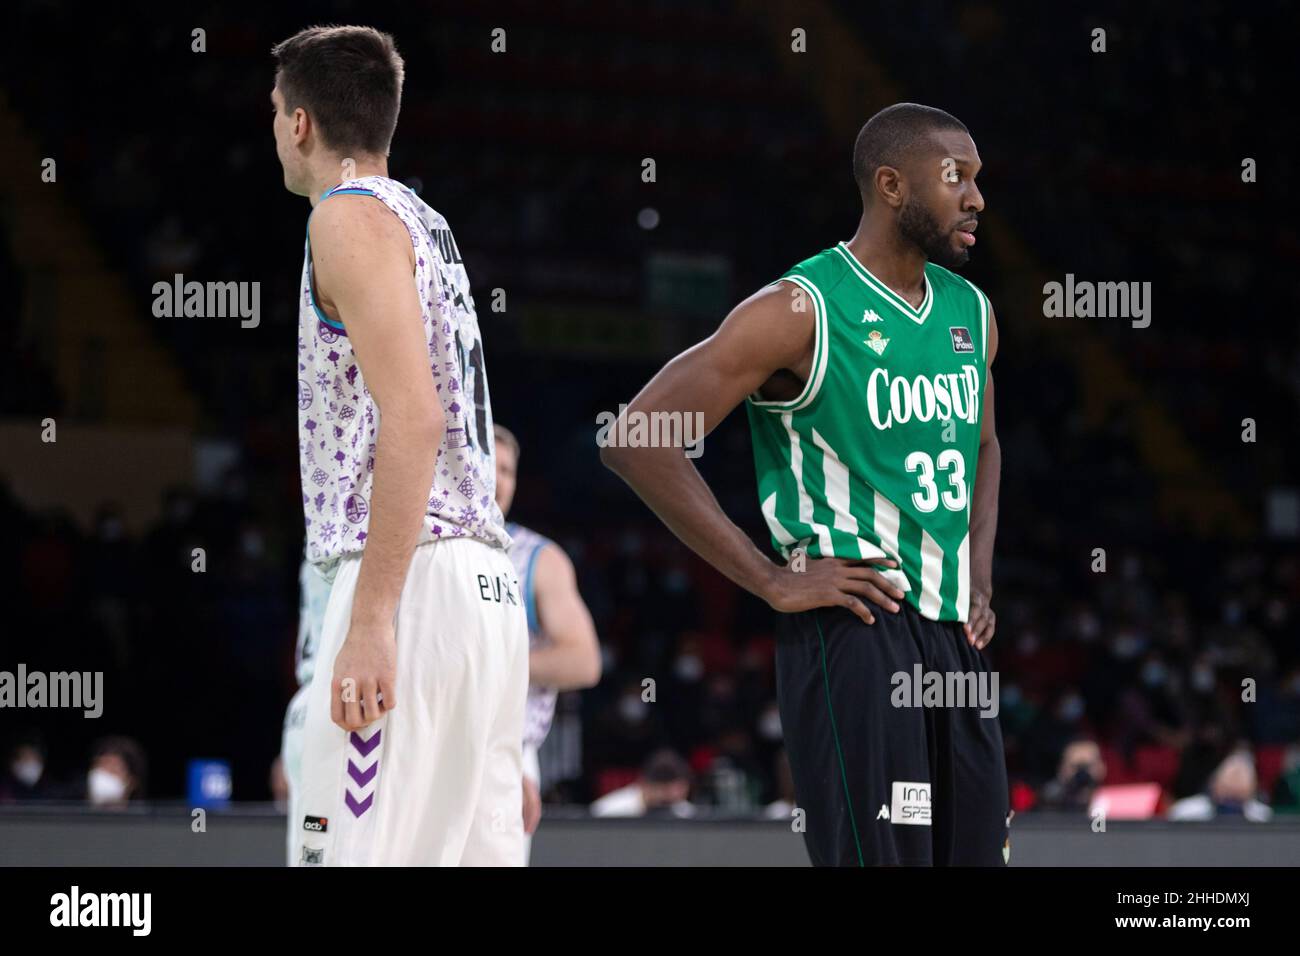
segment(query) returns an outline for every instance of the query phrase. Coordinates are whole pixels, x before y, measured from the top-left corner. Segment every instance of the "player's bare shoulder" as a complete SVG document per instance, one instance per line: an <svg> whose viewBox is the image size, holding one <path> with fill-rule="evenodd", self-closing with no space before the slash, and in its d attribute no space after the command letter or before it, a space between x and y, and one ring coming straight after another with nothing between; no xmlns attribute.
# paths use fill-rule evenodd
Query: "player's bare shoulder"
<svg viewBox="0 0 1300 956"><path fill-rule="evenodd" d="M751 374L760 373L766 378L785 370L806 377L812 361L815 319L813 308L802 288L787 280L778 280L758 290L735 307L712 337L732 360Z"/></svg>
<svg viewBox="0 0 1300 956"><path fill-rule="evenodd" d="M338 194L321 201L309 219L309 234L318 270L325 265L322 261L346 249L349 257L355 262L388 261L400 255L414 265L413 247L406 226L383 201L373 196L357 194Z"/></svg>

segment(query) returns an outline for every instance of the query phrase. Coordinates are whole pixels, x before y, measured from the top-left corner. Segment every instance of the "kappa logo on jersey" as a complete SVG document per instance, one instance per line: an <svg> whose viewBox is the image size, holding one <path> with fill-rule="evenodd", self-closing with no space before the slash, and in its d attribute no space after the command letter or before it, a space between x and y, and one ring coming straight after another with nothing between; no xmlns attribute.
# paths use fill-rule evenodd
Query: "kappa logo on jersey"
<svg viewBox="0 0 1300 956"><path fill-rule="evenodd" d="M304 846L301 861L303 866L318 866L323 865L325 850L322 848L317 849Z"/></svg>
<svg viewBox="0 0 1300 956"><path fill-rule="evenodd" d="M304 830L316 832L327 832L328 826L328 818L312 816L306 816L303 825Z"/></svg>
<svg viewBox="0 0 1300 956"><path fill-rule="evenodd" d="M950 327L950 332L952 339L954 353L974 353L975 349L971 335L968 329L964 327Z"/></svg>
<svg viewBox="0 0 1300 956"><path fill-rule="evenodd" d="M878 820L882 819L886 820L890 820L890 812L888 804L882 804L876 818Z"/></svg>
<svg viewBox="0 0 1300 956"><path fill-rule="evenodd" d="M869 335L868 339L864 340L864 343L874 350L877 355L882 355L886 347L889 343L891 339L883 337L879 331L873 330Z"/></svg>
<svg viewBox="0 0 1300 956"><path fill-rule="evenodd" d="M863 317L861 321L872 323L882 322L884 320L872 309L869 308L864 311Z"/></svg>
<svg viewBox="0 0 1300 956"><path fill-rule="evenodd" d="M913 782L893 781L890 822L895 824L931 826L931 785L927 782Z"/></svg>

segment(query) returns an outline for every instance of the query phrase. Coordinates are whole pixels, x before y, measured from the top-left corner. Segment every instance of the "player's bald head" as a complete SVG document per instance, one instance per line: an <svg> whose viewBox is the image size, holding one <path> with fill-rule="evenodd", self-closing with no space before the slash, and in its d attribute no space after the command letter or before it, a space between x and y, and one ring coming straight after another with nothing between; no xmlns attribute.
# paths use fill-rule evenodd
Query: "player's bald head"
<svg viewBox="0 0 1300 956"><path fill-rule="evenodd" d="M913 103L900 103L883 109L868 120L859 133L855 142L853 157L854 177L864 198L871 194L876 170L883 166L901 169L933 147L931 136L937 131L952 130L969 134L967 127L952 115L940 109Z"/></svg>

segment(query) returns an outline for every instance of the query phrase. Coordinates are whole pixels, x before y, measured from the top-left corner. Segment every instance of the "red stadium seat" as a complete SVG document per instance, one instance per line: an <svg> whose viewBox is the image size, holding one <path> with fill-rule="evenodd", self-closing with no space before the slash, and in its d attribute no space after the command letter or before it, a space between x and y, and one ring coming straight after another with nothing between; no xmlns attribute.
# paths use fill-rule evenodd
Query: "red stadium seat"
<svg viewBox="0 0 1300 956"><path fill-rule="evenodd" d="M1171 787L1178 772L1181 756L1177 749L1165 746L1142 746L1136 751L1133 770L1134 776L1142 781L1159 783L1163 789Z"/></svg>
<svg viewBox="0 0 1300 956"><path fill-rule="evenodd" d="M1100 749L1103 761L1107 769L1105 784L1110 785L1124 784L1137 781L1119 750L1109 745L1101 745Z"/></svg>
<svg viewBox="0 0 1300 956"><path fill-rule="evenodd" d="M1281 773L1285 749L1282 745L1259 745L1255 751L1255 759L1258 782L1258 791L1266 802L1270 799L1275 784Z"/></svg>
<svg viewBox="0 0 1300 956"><path fill-rule="evenodd" d="M638 770L634 768L609 768L598 772L596 780L596 798L625 786L636 780L638 776Z"/></svg>

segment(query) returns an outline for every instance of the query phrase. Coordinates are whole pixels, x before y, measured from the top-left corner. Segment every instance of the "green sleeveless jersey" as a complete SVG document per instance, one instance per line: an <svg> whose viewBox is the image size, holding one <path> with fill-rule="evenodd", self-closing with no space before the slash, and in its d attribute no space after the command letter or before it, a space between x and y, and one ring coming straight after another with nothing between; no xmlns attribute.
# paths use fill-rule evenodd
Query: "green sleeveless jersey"
<svg viewBox="0 0 1300 956"><path fill-rule="evenodd" d="M754 449L760 505L775 547L787 561L794 547L803 547L809 557L893 558L899 568L882 570L924 618L965 622L969 608L970 572L969 521L980 439L990 305L983 293L967 280L931 262L925 266L926 293L920 308L913 308L862 265L843 242L796 265L782 277L794 286L795 305L814 312L815 336L811 373L801 394L789 402L766 401L754 393L746 402Z"/></svg>

